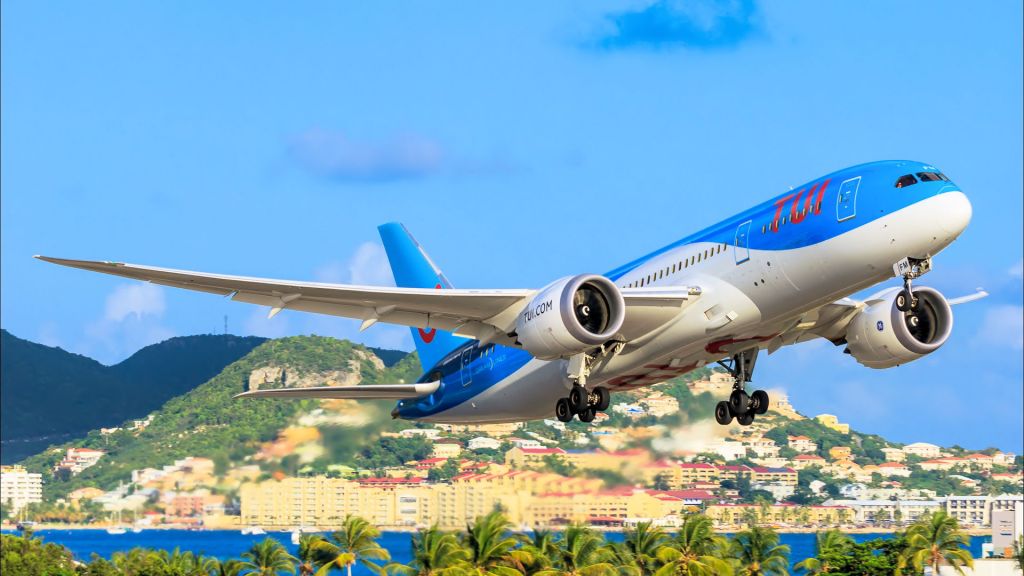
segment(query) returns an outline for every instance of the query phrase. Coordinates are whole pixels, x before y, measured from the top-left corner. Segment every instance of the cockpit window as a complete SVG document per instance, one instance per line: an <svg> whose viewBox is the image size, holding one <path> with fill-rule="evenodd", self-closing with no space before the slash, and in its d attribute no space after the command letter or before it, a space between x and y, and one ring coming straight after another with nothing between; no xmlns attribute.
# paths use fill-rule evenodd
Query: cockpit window
<svg viewBox="0 0 1024 576"><path fill-rule="evenodd" d="M940 181L944 180L943 176L939 173L933 172L921 172L916 174L921 182Z"/></svg>
<svg viewBox="0 0 1024 576"><path fill-rule="evenodd" d="M919 182L918 181L913 174L909 174L902 176L896 181L895 186L897 188L901 188L913 185Z"/></svg>

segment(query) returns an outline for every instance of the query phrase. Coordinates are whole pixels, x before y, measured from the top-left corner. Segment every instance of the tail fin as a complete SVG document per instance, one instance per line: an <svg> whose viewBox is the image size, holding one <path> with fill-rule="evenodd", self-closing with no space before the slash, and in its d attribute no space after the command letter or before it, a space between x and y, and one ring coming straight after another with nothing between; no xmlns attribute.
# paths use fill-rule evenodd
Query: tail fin
<svg viewBox="0 0 1024 576"><path fill-rule="evenodd" d="M396 284L400 287L450 289L452 285L408 231L401 223L388 223L378 227L391 267ZM412 328L412 334L423 370L427 371L438 363L446 355L469 340L435 328L428 329Z"/></svg>

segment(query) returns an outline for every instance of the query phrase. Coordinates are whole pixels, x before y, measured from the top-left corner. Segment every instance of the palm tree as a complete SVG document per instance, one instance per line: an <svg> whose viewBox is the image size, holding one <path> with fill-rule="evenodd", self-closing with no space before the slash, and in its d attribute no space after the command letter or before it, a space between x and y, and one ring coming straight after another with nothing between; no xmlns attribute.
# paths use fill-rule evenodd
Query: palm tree
<svg viewBox="0 0 1024 576"><path fill-rule="evenodd" d="M964 574L963 566L973 567L973 560L966 547L969 543L969 537L961 531L955 518L948 515L943 509L939 511L925 514L906 531L907 547L900 556L898 574L909 564L916 574L922 573L925 566L930 566L934 574L938 574L940 565L944 563L950 565L960 574Z"/></svg>
<svg viewBox="0 0 1024 576"><path fill-rule="evenodd" d="M460 543L454 534L439 530L436 525L412 536L412 545L413 557L410 565L390 564L387 568L392 571L411 576L459 576L466 573L470 570L468 562L469 553Z"/></svg>
<svg viewBox="0 0 1024 576"><path fill-rule="evenodd" d="M358 562L375 574L381 575L385 574L385 569L373 561L390 561L390 553L375 541L380 535L380 531L366 520L357 516L348 516L344 521L341 529L331 534L330 540L322 540L314 545L321 567L317 572L317 576L324 576L333 568L344 568L349 576L351 576L352 565Z"/></svg>
<svg viewBox="0 0 1024 576"><path fill-rule="evenodd" d="M612 560L619 574L623 576L643 576L641 569L638 567L633 554L624 542L611 542L606 544L606 548L611 555Z"/></svg>
<svg viewBox="0 0 1024 576"><path fill-rule="evenodd" d="M318 543L323 541L324 537L319 534L304 534L300 536L297 558L298 564L297 568L299 576L310 576L315 573L318 558L317 547Z"/></svg>
<svg viewBox="0 0 1024 576"><path fill-rule="evenodd" d="M830 567L826 559L824 562L821 558L841 553L854 542L849 536L835 529L816 533L815 557L808 558L796 564L795 568L813 576L829 572Z"/></svg>
<svg viewBox="0 0 1024 576"><path fill-rule="evenodd" d="M210 558L204 564L204 572L210 576L240 576L243 567L243 563L236 559L231 559L223 561L216 558Z"/></svg>
<svg viewBox="0 0 1024 576"><path fill-rule="evenodd" d="M1012 557L1016 562L1018 570L1024 571L1024 536L1021 536L1013 545Z"/></svg>
<svg viewBox="0 0 1024 576"><path fill-rule="evenodd" d="M738 562L741 573L749 576L788 575L788 560L790 549L788 545L779 545L779 535L770 528L752 525L747 529L736 534L730 544L732 557Z"/></svg>
<svg viewBox="0 0 1024 576"><path fill-rule="evenodd" d="M532 557L532 562L523 566L524 570L527 574L532 574L544 569L552 566L554 559L559 555L559 545L557 534L551 530L538 528L534 530L533 534L529 541L522 546L522 550L529 553Z"/></svg>
<svg viewBox="0 0 1024 576"><path fill-rule="evenodd" d="M632 555L632 560L641 574L646 575L652 574L658 561L657 556L658 549L666 542L667 536L661 528L655 526L650 522L640 522L635 527L626 531L624 542L625 546Z"/></svg>
<svg viewBox="0 0 1024 576"><path fill-rule="evenodd" d="M533 559L527 550L517 550L518 540L509 534L512 525L502 512L496 510L485 516L479 517L472 525L468 526L463 543L469 551L469 561L473 572L480 575L501 576L519 576L522 572L513 567L531 563Z"/></svg>
<svg viewBox="0 0 1024 576"><path fill-rule="evenodd" d="M271 538L267 538L262 541L256 543L246 552L242 554L242 569L246 571L245 574L254 574L260 576L276 576L281 572L294 573L296 560L279 542Z"/></svg>
<svg viewBox="0 0 1024 576"><path fill-rule="evenodd" d="M614 554L604 546L604 539L588 527L580 525L571 525L558 542L555 552L553 567L537 572L538 575L551 576L559 574L575 576L597 576L615 574L615 569L611 561Z"/></svg>
<svg viewBox="0 0 1024 576"><path fill-rule="evenodd" d="M728 545L723 537L715 535L711 519L704 515L692 514L685 517L680 531L674 539L658 551L657 557L662 566L654 576L687 575L711 575L732 574L732 568L719 554Z"/></svg>

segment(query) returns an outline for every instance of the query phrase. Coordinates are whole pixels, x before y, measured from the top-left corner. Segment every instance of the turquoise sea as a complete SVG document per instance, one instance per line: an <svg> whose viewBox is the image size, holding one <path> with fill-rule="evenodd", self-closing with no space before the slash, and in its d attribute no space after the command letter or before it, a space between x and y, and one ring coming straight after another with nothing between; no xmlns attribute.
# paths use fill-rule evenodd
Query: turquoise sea
<svg viewBox="0 0 1024 576"><path fill-rule="evenodd" d="M199 531L173 530L149 530L138 533L128 533L121 535L109 535L105 530L80 529L76 530L40 530L34 533L46 541L62 544L72 551L79 560L88 560L93 553L108 558L115 552L129 549L137 546L158 549L172 549L176 547L195 553L223 558L238 557L255 542L270 537L277 539L294 554L298 548L290 543L290 534L286 532L273 532L260 536L243 535L238 531L221 530ZM381 544L390 551L394 561L406 563L411 559L410 533L385 532L380 539ZM813 555L815 536L809 533L780 535L783 544L791 546L791 562L795 563ZM982 542L989 541L989 537L972 537L970 548L973 557L980 557ZM858 541L889 537L889 534L854 534L854 539ZM622 540L622 533L606 533L608 540ZM369 576L370 572L360 567L353 574Z"/></svg>

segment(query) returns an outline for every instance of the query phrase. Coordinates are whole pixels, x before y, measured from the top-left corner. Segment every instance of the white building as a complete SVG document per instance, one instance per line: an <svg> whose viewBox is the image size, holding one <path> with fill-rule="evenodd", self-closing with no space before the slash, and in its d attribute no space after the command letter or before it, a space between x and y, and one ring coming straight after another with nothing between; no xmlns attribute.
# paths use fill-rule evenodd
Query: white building
<svg viewBox="0 0 1024 576"><path fill-rule="evenodd" d="M945 505L944 499L926 500L866 500L853 499L849 500L832 500L826 501L826 505L846 506L854 510L854 522L863 523L875 521L875 519L896 521L898 515L900 523L911 523L924 514L942 509Z"/></svg>
<svg viewBox="0 0 1024 576"><path fill-rule="evenodd" d="M818 448L817 444L808 437L800 435L802 436L789 436L787 440L790 448L801 453L811 453L816 452Z"/></svg>
<svg viewBox="0 0 1024 576"><path fill-rule="evenodd" d="M2 466L0 470L0 502L14 514L29 504L42 502L42 483L41 474L29 472L20 466Z"/></svg>
<svg viewBox="0 0 1024 576"><path fill-rule="evenodd" d="M404 438L421 437L428 439L435 439L440 438L441 430L434 428L412 428L399 431L399 435Z"/></svg>
<svg viewBox="0 0 1024 576"><path fill-rule="evenodd" d="M903 448L903 452L908 455L914 455L926 459L931 459L940 457L942 455L940 447L933 444L921 442L918 442L907 445Z"/></svg>
<svg viewBox="0 0 1024 576"><path fill-rule="evenodd" d="M711 444L707 447L707 451L716 453L727 461L735 460L739 458L746 457L747 453L747 448L740 442L726 440Z"/></svg>
<svg viewBox="0 0 1024 576"><path fill-rule="evenodd" d="M71 475L75 475L88 468L94 465L105 455L104 451L85 448L68 448L64 459L54 467L55 471L64 470L69 471Z"/></svg>
<svg viewBox="0 0 1024 576"><path fill-rule="evenodd" d="M902 449L894 447L886 447L881 449L886 458L887 462L903 462L906 457L906 453Z"/></svg>
<svg viewBox="0 0 1024 576"><path fill-rule="evenodd" d="M496 449L500 448L501 443L497 440L489 437L481 436L480 437L476 437L469 440L467 445L469 450L492 449Z"/></svg>

